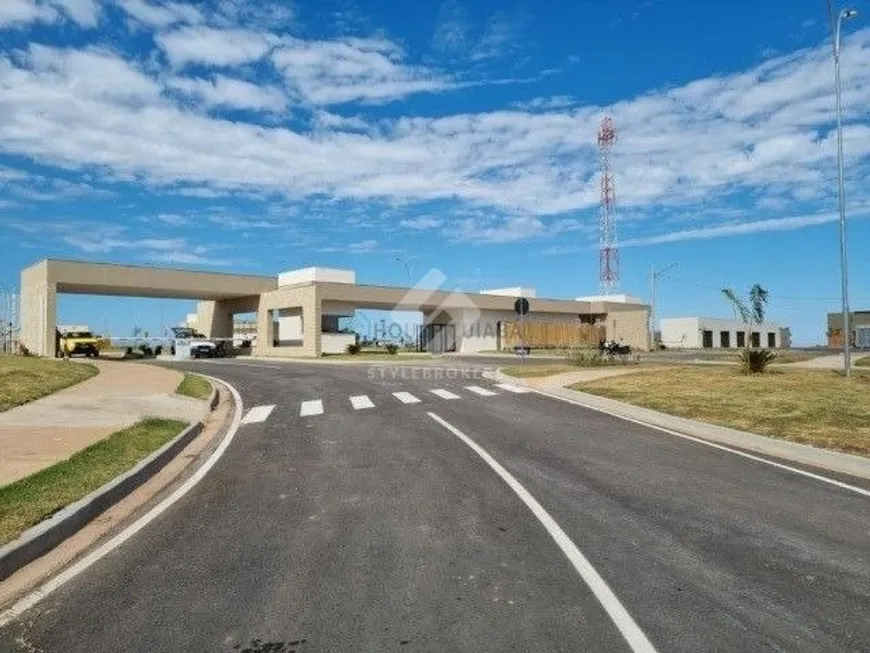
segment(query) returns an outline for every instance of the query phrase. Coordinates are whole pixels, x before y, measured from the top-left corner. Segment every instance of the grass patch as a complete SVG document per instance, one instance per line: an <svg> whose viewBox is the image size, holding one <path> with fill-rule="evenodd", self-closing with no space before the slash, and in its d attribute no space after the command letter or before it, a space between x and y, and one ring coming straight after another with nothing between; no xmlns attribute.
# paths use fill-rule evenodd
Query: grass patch
<svg viewBox="0 0 870 653"><path fill-rule="evenodd" d="M863 367L870 367L870 356L868 356L857 360L854 364L854 366Z"/></svg>
<svg viewBox="0 0 870 653"><path fill-rule="evenodd" d="M23 356L0 355L0 412L37 399L95 376L99 370L93 365L69 361Z"/></svg>
<svg viewBox="0 0 870 653"><path fill-rule="evenodd" d="M199 375L186 373L183 379L177 388L176 393L181 395L204 400L210 398L212 391L212 387L209 381Z"/></svg>
<svg viewBox="0 0 870 653"><path fill-rule="evenodd" d="M82 498L133 466L148 455L178 435L186 426L185 422L159 419L146 419L78 452L68 459L11 484L0 487L0 544L4 544L14 539L28 528L44 520L66 506Z"/></svg>
<svg viewBox="0 0 870 653"><path fill-rule="evenodd" d="M575 371L577 367L567 364L527 364L523 365L515 365L502 368L500 371L506 375L518 378L530 378L550 376L567 372Z"/></svg>
<svg viewBox="0 0 870 653"><path fill-rule="evenodd" d="M744 375L729 367L675 367L575 384L574 389L623 401L674 415L816 446L870 456L870 374L860 373L850 380L832 371L798 370L779 371L756 375Z"/></svg>

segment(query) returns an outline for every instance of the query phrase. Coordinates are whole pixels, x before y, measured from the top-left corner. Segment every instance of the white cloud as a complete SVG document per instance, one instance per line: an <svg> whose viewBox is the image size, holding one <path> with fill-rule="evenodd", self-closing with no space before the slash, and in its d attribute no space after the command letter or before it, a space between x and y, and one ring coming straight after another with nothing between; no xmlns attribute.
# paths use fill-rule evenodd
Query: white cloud
<svg viewBox="0 0 870 653"><path fill-rule="evenodd" d="M32 46L26 54L0 54L0 138L5 152L49 164L190 195L213 197L229 194L280 195L293 200L321 195L348 202L378 200L393 204L444 201L463 208L484 207L492 219L445 211L443 231L479 240L510 241L592 225L599 194L594 139L602 112L612 112L621 134L614 156L620 209L628 212L652 206L678 206L682 213L698 212L701 228L722 226L722 215L702 215L707 208L722 208L734 194L750 192L755 200L770 195L786 200L776 211L811 212L822 206L795 209L802 200L817 204L831 195L836 149L832 130L833 107L828 44L770 60L748 71L697 81L679 88L653 92L606 107L580 106L537 112L519 110L391 119L315 114L313 132L222 118L171 103L158 80L115 53L96 49L76 50ZM386 87L423 73L405 65L401 48L384 39L345 39L331 42L290 40L275 53L297 93L313 104L390 96L395 90ZM870 171L870 112L870 29L848 35L843 54L846 148L855 194ZM220 48L229 30L207 30L221 37L204 49L187 46L176 52L175 62L200 62L239 61L239 55ZM264 56L274 37L242 31L257 47L245 50L241 60ZM560 224L548 216L575 221Z"/></svg>
<svg viewBox="0 0 870 653"><path fill-rule="evenodd" d="M450 53L463 52L468 46L470 25L465 8L456 0L445 0L441 5L436 21L435 29L432 39L432 47L439 51Z"/></svg>
<svg viewBox="0 0 870 653"><path fill-rule="evenodd" d="M627 247L678 242L692 240L698 240L779 231L786 231L838 221L838 214L830 213L813 215L796 216L735 223L701 228L684 230L653 236L627 240L620 243L620 247ZM870 214L870 210L865 208L851 213L852 218L864 217Z"/></svg>
<svg viewBox="0 0 870 653"><path fill-rule="evenodd" d="M97 0L49 0L49 2L63 11L66 15L80 26L90 28L95 27L98 23L100 11L100 7Z"/></svg>
<svg viewBox="0 0 870 653"><path fill-rule="evenodd" d="M521 41L517 22L509 17L506 12L501 11L493 15L488 22L485 32L471 54L472 60L478 61L498 57L519 46Z"/></svg>
<svg viewBox="0 0 870 653"><path fill-rule="evenodd" d="M126 236L126 230L122 227L96 224L87 229L83 229L74 223L66 223L61 226L61 230L67 233L61 238L66 244L87 254L110 254L116 252L133 252L138 259L155 263L194 265L226 265L228 261L220 260L208 255L215 247L199 243L194 245L182 238L138 238Z"/></svg>
<svg viewBox="0 0 870 653"><path fill-rule="evenodd" d="M193 24L199 24L204 20L201 12L194 5L172 2L161 4L153 4L145 0L115 0L130 17L147 26L160 29L180 23Z"/></svg>
<svg viewBox="0 0 870 653"><path fill-rule="evenodd" d="M16 26L22 26L35 22L53 23L65 17L73 21L83 28L94 28L98 23L100 12L100 6L96 0L47 0L43 1L31 0L1 0L0 5L0 28Z"/></svg>
<svg viewBox="0 0 870 653"><path fill-rule="evenodd" d="M237 28L220 29L203 26L187 26L176 30L158 34L156 40L174 66L181 66L192 63L219 67L224 66L232 66L257 61L265 57L279 40L274 35Z"/></svg>
<svg viewBox="0 0 870 653"><path fill-rule="evenodd" d="M247 0L220 0L218 4L218 13L210 18L218 24L234 26L243 25L249 28L258 27L265 29L280 29L285 30L292 25L295 19L295 10L293 4L288 0L280 0L273 2L266 0L258 0L254 2Z"/></svg>
<svg viewBox="0 0 870 653"><path fill-rule="evenodd" d="M155 218L161 223L172 226L187 226L191 221L186 217L182 215L171 213L163 213L155 215Z"/></svg>
<svg viewBox="0 0 870 653"><path fill-rule="evenodd" d="M400 226L414 230L425 230L434 229L442 226L444 223L443 219L430 216L420 216L420 217L405 219L400 221Z"/></svg>
<svg viewBox="0 0 870 653"><path fill-rule="evenodd" d="M287 101L282 91L278 87L259 86L249 82L221 75L217 75L212 79L177 77L170 78L166 83L170 88L177 90L200 100L208 106L275 112L280 112L286 109Z"/></svg>
<svg viewBox="0 0 870 653"><path fill-rule="evenodd" d="M53 8L44 4L37 4L35 0L3 0L0 4L0 28L5 27L26 25L33 22L52 22L59 17L58 12Z"/></svg>
<svg viewBox="0 0 870 653"><path fill-rule="evenodd" d="M353 117L347 117L321 110L313 112L312 123L314 127L319 129L336 130L367 131L370 127L369 123L359 116Z"/></svg>
<svg viewBox="0 0 870 653"><path fill-rule="evenodd" d="M296 39L287 39L282 47L276 49L272 56L273 63L284 73L287 84L305 100L316 105L338 104L358 100L375 102L398 98L421 92L434 92L451 88L452 83L441 75L422 67L407 66L402 63L403 53L397 45L385 39L345 38L331 41L307 41Z"/></svg>

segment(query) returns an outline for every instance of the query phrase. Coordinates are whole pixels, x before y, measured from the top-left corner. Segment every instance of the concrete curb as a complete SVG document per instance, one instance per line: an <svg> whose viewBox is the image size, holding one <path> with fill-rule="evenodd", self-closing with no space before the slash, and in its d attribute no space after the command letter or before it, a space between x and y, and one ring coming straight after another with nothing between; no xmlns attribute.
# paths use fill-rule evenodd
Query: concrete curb
<svg viewBox="0 0 870 653"><path fill-rule="evenodd" d="M483 374L494 380L523 386L538 393L641 424L652 428L668 430L696 438L746 451L861 479L870 480L870 458L820 448L809 445L764 436L739 430L666 414L650 409L639 407L616 400L556 386L536 387L526 383L522 379L506 375L499 371Z"/></svg>
<svg viewBox="0 0 870 653"><path fill-rule="evenodd" d="M126 472L118 476L80 500L68 506L26 531L18 538L0 548L0 581L4 580L23 567L47 553L115 504L127 496L155 475L186 447L204 429L204 419L187 427L177 436ZM208 413L215 410L220 396L217 389L212 383L212 393L208 400Z"/></svg>

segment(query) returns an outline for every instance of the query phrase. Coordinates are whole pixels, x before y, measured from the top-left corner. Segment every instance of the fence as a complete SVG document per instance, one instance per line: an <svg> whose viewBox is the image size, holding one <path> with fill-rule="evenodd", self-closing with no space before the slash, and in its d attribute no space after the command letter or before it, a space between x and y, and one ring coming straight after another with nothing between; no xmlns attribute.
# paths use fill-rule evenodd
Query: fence
<svg viewBox="0 0 870 653"><path fill-rule="evenodd" d="M499 341L502 349L510 349L521 345L532 348L541 349L567 349L589 347L596 347L600 341L606 338L606 328L602 326L572 323L542 322L503 322Z"/></svg>

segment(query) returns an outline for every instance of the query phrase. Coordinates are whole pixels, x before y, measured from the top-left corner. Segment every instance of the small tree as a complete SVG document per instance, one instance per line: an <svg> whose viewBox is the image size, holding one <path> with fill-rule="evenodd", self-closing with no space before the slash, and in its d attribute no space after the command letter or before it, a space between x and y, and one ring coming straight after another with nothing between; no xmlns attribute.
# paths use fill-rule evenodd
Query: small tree
<svg viewBox="0 0 870 653"><path fill-rule="evenodd" d="M747 302L741 298L730 288L724 288L722 292L739 314L746 327L745 340L745 349L741 356L742 363L744 370L749 373L759 373L764 371L769 363L776 357L774 353L764 349L754 348L752 344L752 331L754 325L760 325L764 322L766 306L769 296L769 292L759 284L754 284L750 289Z"/></svg>

